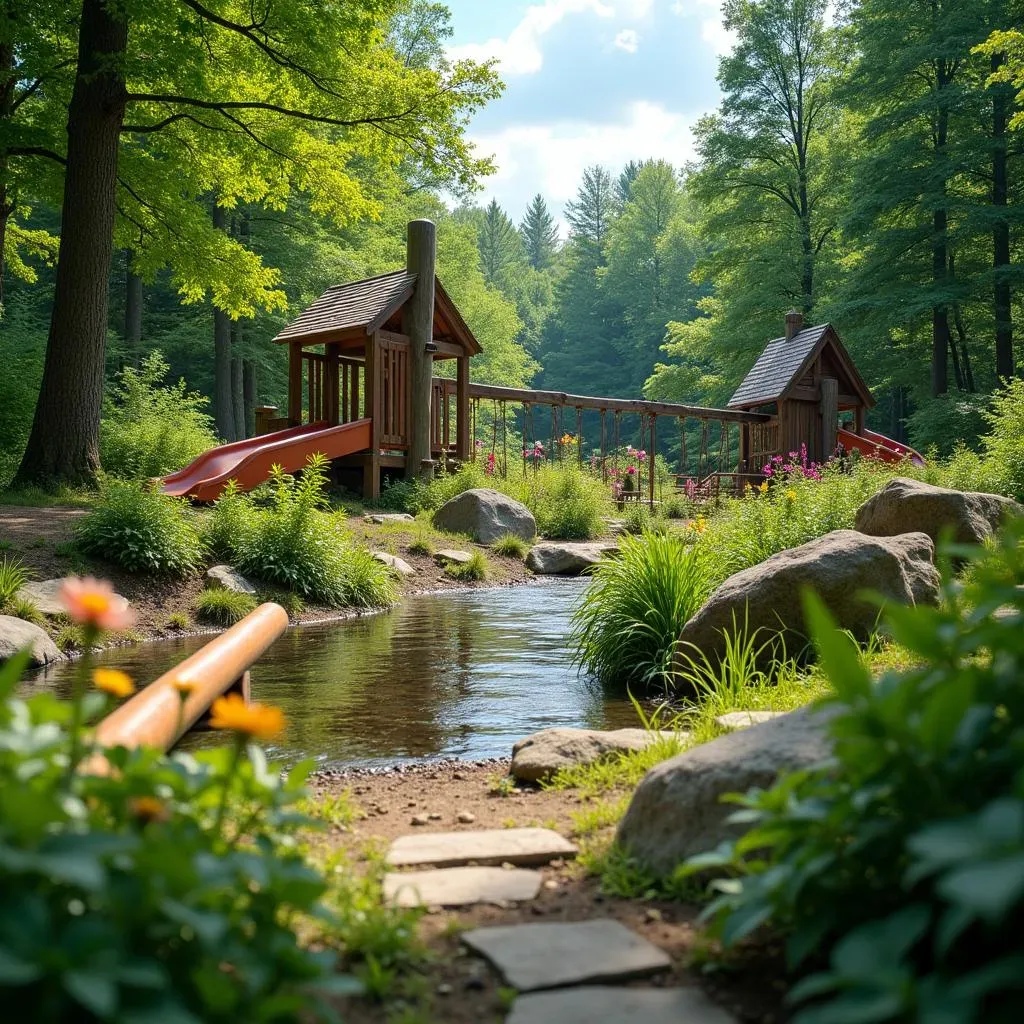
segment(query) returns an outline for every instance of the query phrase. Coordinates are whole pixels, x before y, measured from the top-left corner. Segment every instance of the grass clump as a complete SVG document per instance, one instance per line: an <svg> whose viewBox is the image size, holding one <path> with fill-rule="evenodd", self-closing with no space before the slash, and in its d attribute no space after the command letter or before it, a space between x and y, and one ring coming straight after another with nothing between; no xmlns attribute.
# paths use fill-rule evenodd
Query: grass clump
<svg viewBox="0 0 1024 1024"><path fill-rule="evenodd" d="M271 477L269 504L257 504L253 498L229 487L212 509L207 529L211 544L247 576L298 594L302 599L330 607L380 607L394 602L395 586L387 567L373 559L370 552L357 546L344 528L344 514L326 510L327 459L318 454L311 456L302 474L296 479L275 466Z"/></svg>
<svg viewBox="0 0 1024 1024"><path fill-rule="evenodd" d="M7 609L12 606L21 590L33 577L32 571L18 559L14 558L10 559L5 555L0 563L0 614L12 614Z"/></svg>
<svg viewBox="0 0 1024 1024"><path fill-rule="evenodd" d="M482 581L488 578L489 564L483 552L479 550L473 550L469 561L463 563L457 562L450 562L445 568L445 573L452 578L461 581Z"/></svg>
<svg viewBox="0 0 1024 1024"><path fill-rule="evenodd" d="M603 528L603 516L609 508L609 492L599 479L571 464L564 466L546 466L536 471L528 480L524 502L531 510L536 518L538 530L542 535L550 538L587 540L599 536Z"/></svg>
<svg viewBox="0 0 1024 1024"><path fill-rule="evenodd" d="M577 664L601 680L618 685L668 689L672 681L674 656L682 627L708 597L714 578L704 548L675 535L648 533L637 536L623 536L618 558L603 560L594 568L592 584L574 615L571 642Z"/></svg>
<svg viewBox="0 0 1024 1024"><path fill-rule="evenodd" d="M191 625L191 620L188 614L183 611L177 611L171 613L168 617L167 624L167 628L179 631L187 630Z"/></svg>
<svg viewBox="0 0 1024 1024"><path fill-rule="evenodd" d="M111 481L105 487L94 508L82 519L77 528L78 545L84 552L102 557L132 572L176 576L183 576L197 569L202 557L202 544L185 500L164 495L146 486L127 482Z"/></svg>
<svg viewBox="0 0 1024 1024"><path fill-rule="evenodd" d="M256 608L257 604L255 598L249 594L220 588L205 590L198 595L194 603L194 610L198 620L212 624L227 627L239 621Z"/></svg>
<svg viewBox="0 0 1024 1024"><path fill-rule="evenodd" d="M514 534L508 533L497 539L491 546L491 550L497 555L517 559L521 561L525 559L530 549L530 544L520 537Z"/></svg>
<svg viewBox="0 0 1024 1024"><path fill-rule="evenodd" d="M45 617L31 599L20 597L16 597L4 606L0 606L0 613L10 615L40 626L45 624Z"/></svg>

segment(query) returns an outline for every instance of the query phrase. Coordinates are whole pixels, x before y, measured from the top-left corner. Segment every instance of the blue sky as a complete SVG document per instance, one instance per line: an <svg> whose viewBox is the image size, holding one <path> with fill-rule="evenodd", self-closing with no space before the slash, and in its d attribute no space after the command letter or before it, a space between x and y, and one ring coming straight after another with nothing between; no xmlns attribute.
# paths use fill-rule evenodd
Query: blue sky
<svg viewBox="0 0 1024 1024"><path fill-rule="evenodd" d="M507 87L504 95L475 118L470 135L481 151L495 156L499 172L485 181L480 201L497 198L517 222L531 197L540 191L558 215L575 192L584 166L598 162L615 171L629 160L660 156L680 166L692 155L692 127L699 116L717 106L719 95L715 79L718 57L730 44L721 22L720 0L446 0L453 14L453 57L497 58Z"/></svg>

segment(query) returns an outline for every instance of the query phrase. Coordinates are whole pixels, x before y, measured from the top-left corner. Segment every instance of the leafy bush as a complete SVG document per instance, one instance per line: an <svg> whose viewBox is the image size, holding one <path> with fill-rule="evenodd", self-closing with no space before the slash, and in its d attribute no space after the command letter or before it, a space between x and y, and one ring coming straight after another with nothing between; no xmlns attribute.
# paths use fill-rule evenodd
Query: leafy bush
<svg viewBox="0 0 1024 1024"><path fill-rule="evenodd" d="M488 577L489 566L485 555L479 550L474 550L469 561L463 563L453 562L448 564L445 569L446 574L455 579L463 581L483 581Z"/></svg>
<svg viewBox="0 0 1024 1024"><path fill-rule="evenodd" d="M647 533L639 536L622 536L619 557L601 561L593 570L593 582L575 612L571 637L576 662L602 681L624 685L638 684L648 687L671 687L674 661L681 628L707 598L713 580L703 546L687 543L676 535Z"/></svg>
<svg viewBox="0 0 1024 1024"><path fill-rule="evenodd" d="M343 527L344 515L325 511L326 459L319 454L311 456L301 476L295 479L275 467L271 480L272 500L269 507L259 507L250 496L228 489L211 512L209 531L210 541L246 575L294 592L311 601L328 606L380 606L392 603L396 590L387 567L373 559L369 552L356 546Z"/></svg>
<svg viewBox="0 0 1024 1024"><path fill-rule="evenodd" d="M539 531L543 536L562 539L590 539L602 533L602 517L610 507L608 491L600 480L580 470L573 463L562 466L548 466L542 468L528 478L528 488L524 502L534 514Z"/></svg>
<svg viewBox="0 0 1024 1024"><path fill-rule="evenodd" d="M299 918L325 920L325 880L296 853L295 832L311 823L294 811L309 764L302 764L284 778L268 767L262 752L239 735L232 747L167 758L148 748L103 750L112 772L76 771L76 766L93 753L85 726L114 703L102 694L83 692L88 670L81 667L71 707L46 693L25 702L10 697L28 657L13 658L0 671L0 951L5 1016L38 1024L60 1024L67 1021L191 1021L218 1022L327 1019L320 991L352 982L332 975L334 957L301 945L292 928Z"/></svg>
<svg viewBox="0 0 1024 1024"><path fill-rule="evenodd" d="M80 548L85 552L100 556L132 572L183 576L194 570L202 559L202 545L185 500L164 495L146 486L130 482L109 481L95 506L78 524L77 535Z"/></svg>
<svg viewBox="0 0 1024 1024"><path fill-rule="evenodd" d="M230 560L243 542L243 538L251 523L251 515L255 500L251 495L244 495L240 492L236 481L233 479L228 481L218 500L206 514L204 522L203 534L205 546L214 557Z"/></svg>
<svg viewBox="0 0 1024 1024"><path fill-rule="evenodd" d="M876 683L817 601L809 606L824 667L835 689L834 761L818 769L793 773L765 792L755 791L742 798L741 819L752 827L736 844L690 863L691 870L724 865L741 876L724 880L710 912L720 937L733 944L767 921L786 935L790 966L809 975L791 991L791 1000L805 1006L793 1019L800 1024L852 1021L867 1024L910 1021L1007 1022L1019 1019L1024 941L1019 926L1024 910L1024 694L1024 590L1024 521L1009 525L996 550L979 557L966 583L946 573L941 607L888 608L889 626L896 640L914 654L918 667L886 674Z"/></svg>
<svg viewBox="0 0 1024 1024"><path fill-rule="evenodd" d="M32 579L32 573L19 559L10 559L5 555L0 563L0 614L9 614L6 610L14 603L20 590Z"/></svg>
<svg viewBox="0 0 1024 1024"><path fill-rule="evenodd" d="M229 626L239 621L256 608L256 600L249 594L223 589L209 589L201 592L195 600L194 607L197 619L217 625Z"/></svg>
<svg viewBox="0 0 1024 1024"><path fill-rule="evenodd" d="M630 501L624 508L622 516L623 529L629 534L641 534L651 529L654 519L649 506L641 501Z"/></svg>
<svg viewBox="0 0 1024 1024"><path fill-rule="evenodd" d="M186 465L199 455L217 444L211 418L203 411L209 400L198 392L187 392L184 379L169 387L162 384L170 367L159 352L154 352L145 358L139 368L127 367L121 372L117 381L109 387L101 422L100 441L101 462L108 473L132 479L145 479L164 475Z"/></svg>
<svg viewBox="0 0 1024 1024"><path fill-rule="evenodd" d="M529 552L530 544L517 535L509 533L498 538L491 546L491 551L500 556L524 560Z"/></svg>
<svg viewBox="0 0 1024 1024"><path fill-rule="evenodd" d="M991 410L984 416L991 430L981 439L991 474L996 490L1024 501L1024 379L1016 378L993 396Z"/></svg>

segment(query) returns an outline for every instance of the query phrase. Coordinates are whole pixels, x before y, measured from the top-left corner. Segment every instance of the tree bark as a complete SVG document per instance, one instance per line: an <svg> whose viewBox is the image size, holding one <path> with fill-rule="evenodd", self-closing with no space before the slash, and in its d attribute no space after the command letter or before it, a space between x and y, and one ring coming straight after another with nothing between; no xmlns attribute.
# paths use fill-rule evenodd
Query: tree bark
<svg viewBox="0 0 1024 1024"><path fill-rule="evenodd" d="M255 436L255 413L257 386L256 369L256 361L248 358L243 360L243 388L244 422L246 437Z"/></svg>
<svg viewBox="0 0 1024 1024"><path fill-rule="evenodd" d="M108 0L83 0L76 74L69 110L67 155L61 225L61 243L42 383L28 444L15 479L15 484L94 484L99 466L99 427L103 389L111 262L115 219L119 136L126 108L126 87L122 68L128 40L128 26L123 6Z"/></svg>
<svg viewBox="0 0 1024 1024"><path fill-rule="evenodd" d="M231 334L230 319L226 312L215 308L213 320L214 332L214 416L216 429L223 441L230 442L238 439L235 426L232 393L231 352ZM227 211L215 203L213 210L213 223L216 228L226 231L228 224Z"/></svg>
<svg viewBox="0 0 1024 1024"><path fill-rule="evenodd" d="M1014 374L1013 327L1012 310L1010 227L1005 211L1008 204L1008 172L1007 129L1012 92L1008 92L1005 86L998 84L993 89L993 144L992 169L993 181L992 204L1003 213L996 219L993 228L994 306L995 322L995 367L997 379L1010 379ZM1005 54L995 54L991 59L991 71L997 73L1005 61Z"/></svg>
<svg viewBox="0 0 1024 1024"><path fill-rule="evenodd" d="M132 250L127 250L126 255L125 284L125 318L124 335L126 350L126 358L129 365L137 367L139 363L140 349L142 334L143 302L143 286L142 279L132 271Z"/></svg>
<svg viewBox="0 0 1024 1024"><path fill-rule="evenodd" d="M232 413L235 430L235 439L240 440L248 436L246 429L246 422L244 406L243 361L241 353L242 347L242 339L241 328L239 322L233 322L231 329L232 342L231 363L231 387Z"/></svg>
<svg viewBox="0 0 1024 1024"><path fill-rule="evenodd" d="M948 306L943 298L933 304L932 317L931 389L933 398L948 393L948 368L950 341ZM945 202L945 181L943 181L941 205L933 211L933 286L937 289L944 289L947 282L948 268L948 213ZM936 163L943 160L948 137L948 113L942 105L945 101L943 94L948 83L945 77L944 66L940 63L937 75L939 104L934 158Z"/></svg>
<svg viewBox="0 0 1024 1024"><path fill-rule="evenodd" d="M14 96L17 80L14 70L14 46L13 39L0 44L0 124L6 125L12 117ZM0 308L3 304L6 262L5 257L5 246L8 223L14 207L7 184L8 160L7 149L0 149Z"/></svg>

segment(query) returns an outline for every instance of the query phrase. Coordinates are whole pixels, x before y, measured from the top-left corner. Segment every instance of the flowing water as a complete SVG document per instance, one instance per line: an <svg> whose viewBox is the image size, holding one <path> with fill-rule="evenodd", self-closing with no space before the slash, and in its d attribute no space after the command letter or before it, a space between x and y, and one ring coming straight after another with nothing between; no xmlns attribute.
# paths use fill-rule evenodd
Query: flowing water
<svg viewBox="0 0 1024 1024"><path fill-rule="evenodd" d="M614 728L638 725L629 700L604 694L572 667L567 642L571 612L586 588L581 581L552 581L531 586L410 597L391 612L324 625L292 627L252 669L253 698L282 706L288 718L288 730L273 753L290 760L309 755L328 765L383 766L416 759L451 757L466 759L508 756L514 741L539 729L556 726ZM188 637L102 652L98 661L126 670L140 684L151 681L208 641L210 637ZM46 685L67 693L72 666L58 666L45 676ZM209 734L192 734L185 745L210 743Z"/></svg>

